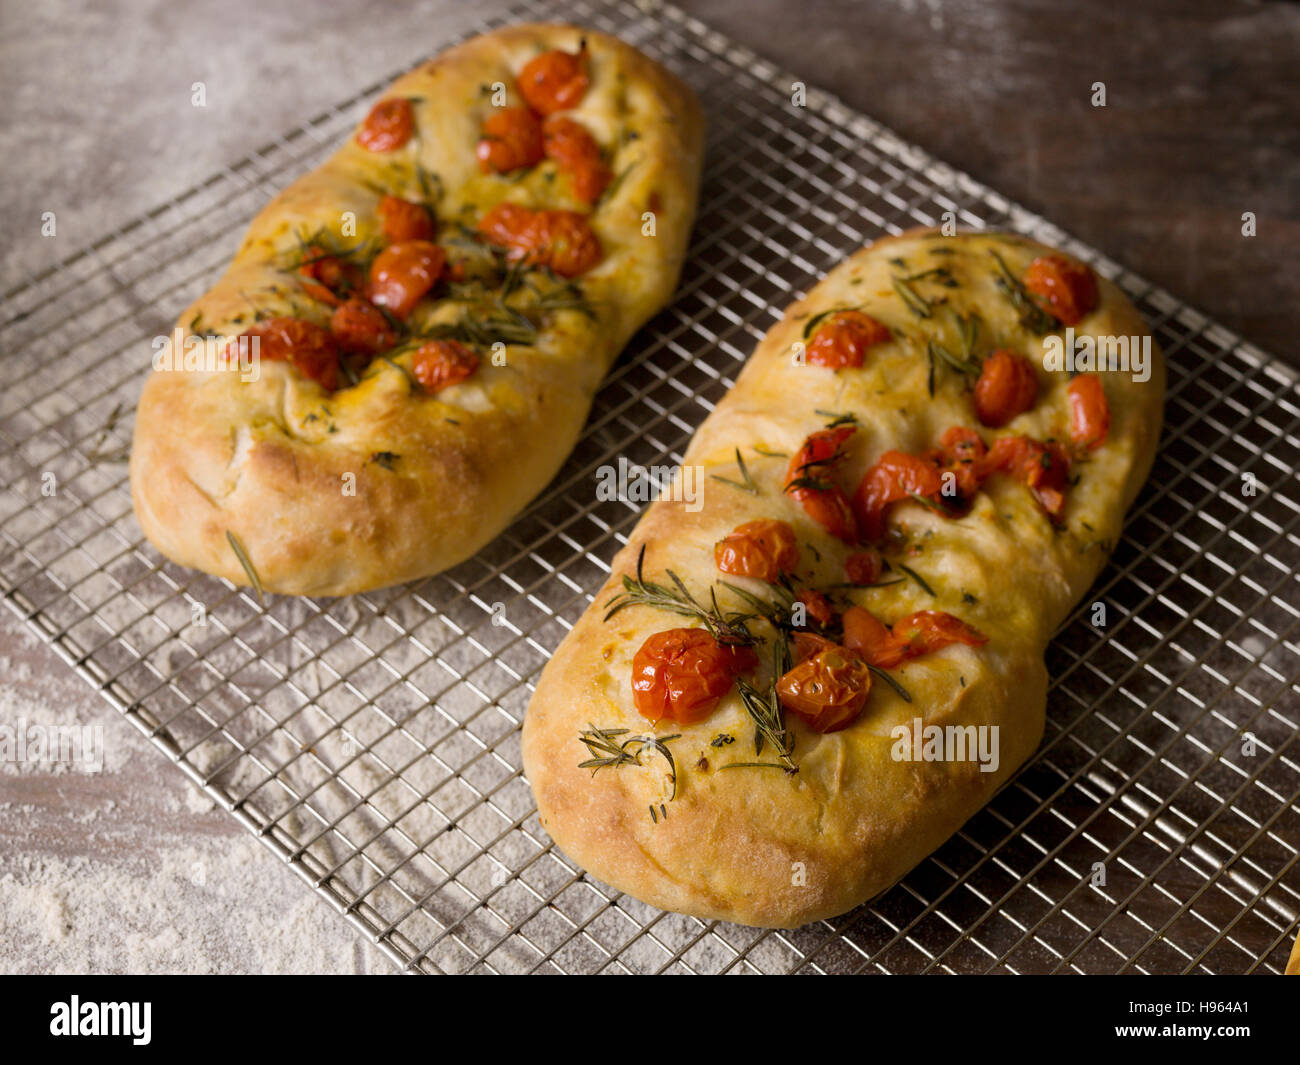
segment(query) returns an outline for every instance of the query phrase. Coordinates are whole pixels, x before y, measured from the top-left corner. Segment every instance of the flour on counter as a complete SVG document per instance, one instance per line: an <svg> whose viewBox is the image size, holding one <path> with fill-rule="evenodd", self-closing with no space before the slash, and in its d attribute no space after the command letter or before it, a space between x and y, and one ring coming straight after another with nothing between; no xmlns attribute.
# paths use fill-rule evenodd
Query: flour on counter
<svg viewBox="0 0 1300 1065"><path fill-rule="evenodd" d="M376 949L351 933L325 902L287 879L282 891L258 890L287 875L264 847L251 838L218 837L205 847L187 846L168 851L154 863L140 859L106 860L7 857L0 866L0 926L6 930L0 965L8 973L343 973L392 971L392 966ZM247 932L241 938L229 934L232 923Z"/></svg>
<svg viewBox="0 0 1300 1065"><path fill-rule="evenodd" d="M395 968L263 846L180 773L17 620L2 615L0 625L0 724L12 728L22 721L52 728L103 728L103 772L92 773L54 762L0 762L0 973L390 973Z"/></svg>

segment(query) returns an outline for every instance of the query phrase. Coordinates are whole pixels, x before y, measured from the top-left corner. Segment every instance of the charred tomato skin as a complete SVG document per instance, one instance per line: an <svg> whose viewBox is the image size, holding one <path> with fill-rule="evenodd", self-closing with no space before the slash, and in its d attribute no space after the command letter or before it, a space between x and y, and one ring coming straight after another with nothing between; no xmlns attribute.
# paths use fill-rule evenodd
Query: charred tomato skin
<svg viewBox="0 0 1300 1065"><path fill-rule="evenodd" d="M632 683L634 704L639 714L653 721L670 720L680 724L692 724L707 718L733 686L738 673L757 668L757 657L749 647L723 646L705 630L696 628L678 628L655 633L644 642L633 658Z"/></svg>
<svg viewBox="0 0 1300 1065"><path fill-rule="evenodd" d="M726 537L715 544L715 562L720 572L735 576L747 577L774 583L782 573L790 573L799 565L800 553L793 529L786 521L759 519L740 524Z"/></svg>

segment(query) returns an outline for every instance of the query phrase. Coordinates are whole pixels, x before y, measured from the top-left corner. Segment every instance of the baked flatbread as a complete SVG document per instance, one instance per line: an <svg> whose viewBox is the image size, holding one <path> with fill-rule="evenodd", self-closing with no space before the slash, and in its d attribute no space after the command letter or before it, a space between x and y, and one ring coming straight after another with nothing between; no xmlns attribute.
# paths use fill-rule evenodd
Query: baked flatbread
<svg viewBox="0 0 1300 1065"><path fill-rule="evenodd" d="M668 72L616 38L570 26L523 25L480 36L418 67L394 83L349 142L321 167L294 182L256 217L225 276L183 313L171 341L159 351L139 404L131 462L132 499L143 531L160 551L181 564L274 592L338 596L430 575L462 561L497 535L552 477L572 448L601 378L636 329L667 302L677 280L694 214L702 151L702 118L693 93ZM255 337L259 348L255 381L250 347Z"/></svg>
<svg viewBox="0 0 1300 1065"><path fill-rule="evenodd" d="M613 564L611 577L545 668L523 724L523 758L544 827L561 849L600 881L665 910L759 926L790 927L845 912L889 887L957 830L1035 750L1044 729L1047 642L1098 575L1152 463L1162 418L1164 363L1137 311L1116 287L1075 261L1017 235L945 235L927 231L882 240L844 262L773 327L690 445L683 463L703 490L696 500L680 489L650 506ZM1146 368L1098 372L1084 357L1090 338L1126 337ZM1046 368L1068 339L1067 322L1079 340L1075 370Z"/></svg>

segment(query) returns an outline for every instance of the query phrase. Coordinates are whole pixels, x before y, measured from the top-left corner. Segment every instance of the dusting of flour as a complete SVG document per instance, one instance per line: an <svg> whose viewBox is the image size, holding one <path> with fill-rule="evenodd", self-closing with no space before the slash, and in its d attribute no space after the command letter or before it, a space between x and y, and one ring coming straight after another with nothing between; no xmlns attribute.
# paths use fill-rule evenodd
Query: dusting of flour
<svg viewBox="0 0 1300 1065"><path fill-rule="evenodd" d="M4 970L14 973L312 973L385 972L392 966L348 928L323 901L309 892L254 839L237 837L221 840L219 846L176 848L158 862L43 858L21 860L0 878L0 920L6 931L3 953ZM278 879L290 890L270 890Z"/></svg>
<svg viewBox="0 0 1300 1065"><path fill-rule="evenodd" d="M60 764L0 764L0 973L387 973L394 967L272 854L165 761L158 752L14 618L0 610L0 724L15 728L19 720L47 727L102 727L104 759L98 772Z"/></svg>

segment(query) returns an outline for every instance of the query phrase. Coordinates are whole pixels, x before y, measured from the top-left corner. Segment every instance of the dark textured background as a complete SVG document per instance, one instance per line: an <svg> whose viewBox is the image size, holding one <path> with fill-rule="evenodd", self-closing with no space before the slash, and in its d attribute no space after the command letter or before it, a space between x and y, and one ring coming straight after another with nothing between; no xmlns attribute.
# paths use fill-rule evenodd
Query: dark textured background
<svg viewBox="0 0 1300 1065"><path fill-rule="evenodd" d="M1058 224L1265 348L1300 366L1300 347L1294 334L1300 290L1300 4L1253 0L1141 0L1075 3L1058 0L880 0L862 3L807 1L739 4L708 0L683 5L707 21L891 127L903 136ZM1090 106L1091 85L1100 80L1107 88L1107 107ZM1247 210L1257 215L1257 237L1243 238L1241 216Z"/></svg>
<svg viewBox="0 0 1300 1065"><path fill-rule="evenodd" d="M1295 251L1300 236L1300 5L1276 0L1143 0L1074 3L1057 0L750 0L684 0L685 9L1096 246L1264 348L1300 365L1292 328L1300 287ZM499 11L501 3L261 2L257 0L49 0L36 6L3 0L0 30L4 246L0 250L0 291L174 195L336 101L429 53L476 11ZM205 80L210 104L204 111L189 106L189 86ZM58 212L58 238L40 239L40 213ZM1106 83L1108 107L1090 107L1091 84ZM1241 236L1242 212L1257 214L1258 236Z"/></svg>

